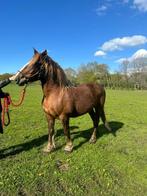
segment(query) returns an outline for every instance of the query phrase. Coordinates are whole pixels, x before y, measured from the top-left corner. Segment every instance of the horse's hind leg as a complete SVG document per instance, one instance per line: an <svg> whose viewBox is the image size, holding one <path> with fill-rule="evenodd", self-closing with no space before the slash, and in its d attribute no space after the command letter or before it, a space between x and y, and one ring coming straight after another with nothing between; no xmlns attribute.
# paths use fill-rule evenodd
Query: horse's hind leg
<svg viewBox="0 0 147 196"><path fill-rule="evenodd" d="M54 129L55 119L48 115L45 117L47 117L48 125L48 135L49 133L48 138L48 142L47 146L42 150L45 152L50 152L54 150L55 149L54 134Z"/></svg>
<svg viewBox="0 0 147 196"><path fill-rule="evenodd" d="M99 122L99 115L95 113L93 109L89 112L89 114L93 122L94 129L90 139L89 142L91 143L95 143L96 141L96 135Z"/></svg>
<svg viewBox="0 0 147 196"><path fill-rule="evenodd" d="M97 110L96 108L96 112L101 114L100 115L100 116L104 124L104 125L108 131L112 131L110 126L106 119L105 112L104 111L104 107L100 106Z"/></svg>
<svg viewBox="0 0 147 196"><path fill-rule="evenodd" d="M61 118L62 123L64 131L64 135L66 136L66 145L64 149L66 152L71 152L73 149L73 144L70 136L69 123L69 117L64 116L64 117Z"/></svg>

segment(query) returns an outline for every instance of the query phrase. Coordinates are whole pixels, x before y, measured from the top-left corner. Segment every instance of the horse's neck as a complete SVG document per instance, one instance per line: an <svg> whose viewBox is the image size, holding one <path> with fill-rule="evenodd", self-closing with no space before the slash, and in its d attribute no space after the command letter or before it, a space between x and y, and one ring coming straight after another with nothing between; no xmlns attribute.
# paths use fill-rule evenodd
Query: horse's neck
<svg viewBox="0 0 147 196"><path fill-rule="evenodd" d="M51 82L46 82L46 83L42 85L43 94L46 96L50 95L51 93L55 91L55 89L61 88L59 86Z"/></svg>

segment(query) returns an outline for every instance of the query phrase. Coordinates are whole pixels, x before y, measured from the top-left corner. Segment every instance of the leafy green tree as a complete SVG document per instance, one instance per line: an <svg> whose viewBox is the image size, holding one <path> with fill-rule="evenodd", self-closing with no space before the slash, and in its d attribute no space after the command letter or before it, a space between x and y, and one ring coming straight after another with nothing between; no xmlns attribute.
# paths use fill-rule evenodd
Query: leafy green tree
<svg viewBox="0 0 147 196"><path fill-rule="evenodd" d="M93 82L97 82L102 83L106 85L107 85L107 81L109 73L108 68L108 66L104 64L99 64L96 62L89 62L91 63L81 65L79 70L78 72L77 79L79 83Z"/></svg>

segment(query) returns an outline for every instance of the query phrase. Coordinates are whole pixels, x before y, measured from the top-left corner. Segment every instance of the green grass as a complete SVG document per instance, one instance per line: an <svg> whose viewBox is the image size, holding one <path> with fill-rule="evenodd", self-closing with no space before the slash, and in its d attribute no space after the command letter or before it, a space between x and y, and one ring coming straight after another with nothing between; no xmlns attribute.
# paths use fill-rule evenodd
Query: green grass
<svg viewBox="0 0 147 196"><path fill-rule="evenodd" d="M93 145L88 143L92 130L92 122L88 115L81 116L81 117L70 120L71 134L74 141L74 151L70 154L65 154L63 150L65 145L65 140L61 124L58 120L56 123L56 140L57 150L50 154L45 154L41 151L47 143L47 123L41 107L42 93L40 86L28 86L24 104L18 108L10 107L11 123L9 127L5 128L5 133L0 136L0 195L49 195L53 196L72 195L87 195L91 196L100 195L119 195L132 195L143 196L147 195L147 91L131 91L107 90L107 98L105 108L106 114L115 135L108 133L100 122L99 131L100 133L97 142ZM20 87L11 85L4 89L11 93L13 99L17 100L19 96Z"/></svg>

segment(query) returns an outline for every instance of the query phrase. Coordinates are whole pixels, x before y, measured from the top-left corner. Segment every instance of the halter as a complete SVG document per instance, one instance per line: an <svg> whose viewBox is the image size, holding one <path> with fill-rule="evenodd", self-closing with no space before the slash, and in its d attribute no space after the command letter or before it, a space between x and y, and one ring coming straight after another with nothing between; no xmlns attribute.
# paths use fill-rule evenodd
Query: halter
<svg viewBox="0 0 147 196"><path fill-rule="evenodd" d="M45 66L46 60L48 56L46 55L41 61L42 63L39 70L38 76L38 80L44 79L43 78L45 71Z"/></svg>
<svg viewBox="0 0 147 196"><path fill-rule="evenodd" d="M21 70L17 70L19 71L16 73L20 73L18 74L23 77L24 78L25 78L27 84L29 80L29 79L26 75L25 77L25 73L24 75Z"/></svg>
<svg viewBox="0 0 147 196"><path fill-rule="evenodd" d="M42 77L44 73L45 69L44 64L44 62L43 62L40 68L38 76L38 80L42 79Z"/></svg>
<svg viewBox="0 0 147 196"><path fill-rule="evenodd" d="M45 69L44 64L45 66L47 55L41 60L41 65L39 70L37 70L39 71L30 77L34 77L38 72L38 80L42 79L44 77L42 77L44 73ZM26 65L20 70L18 70L17 75L18 75L22 76L25 80L25 83L28 83L29 81L29 77L27 77L23 72L22 74L23 69L28 65Z"/></svg>

